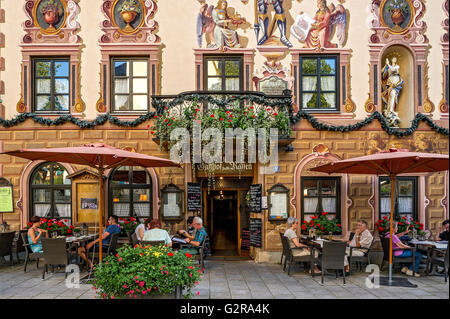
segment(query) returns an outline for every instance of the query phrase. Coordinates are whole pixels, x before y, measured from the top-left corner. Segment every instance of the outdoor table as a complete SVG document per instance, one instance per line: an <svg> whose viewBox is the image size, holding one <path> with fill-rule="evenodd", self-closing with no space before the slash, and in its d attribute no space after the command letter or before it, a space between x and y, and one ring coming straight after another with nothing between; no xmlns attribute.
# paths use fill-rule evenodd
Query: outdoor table
<svg viewBox="0 0 450 319"><path fill-rule="evenodd" d="M448 243L447 241L423 241L413 239L413 240L409 241L409 243L413 245L417 248L419 246L423 246L427 253L427 259L431 258L430 253L432 250L432 248L435 248L445 254L445 250L447 249ZM433 268L431 273L432 275L436 275L436 273L435 268Z"/></svg>
<svg viewBox="0 0 450 319"><path fill-rule="evenodd" d="M91 234L91 235L76 237L74 236L66 237L66 242L68 246L69 250L73 248L77 248L81 246L85 246L88 242L93 240L98 237L98 234ZM80 264L80 257L77 253L77 264Z"/></svg>

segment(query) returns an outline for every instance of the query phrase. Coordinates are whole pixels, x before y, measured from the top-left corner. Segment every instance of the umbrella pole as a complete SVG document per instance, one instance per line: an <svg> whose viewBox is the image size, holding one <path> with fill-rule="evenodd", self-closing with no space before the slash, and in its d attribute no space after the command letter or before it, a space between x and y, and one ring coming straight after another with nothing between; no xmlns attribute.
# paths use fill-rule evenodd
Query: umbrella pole
<svg viewBox="0 0 450 319"><path fill-rule="evenodd" d="M98 170L99 174L99 193L100 191L99 198L99 248L99 264L101 264L102 260L102 232L103 212L103 177L104 169L102 163L101 165L101 162Z"/></svg>
<svg viewBox="0 0 450 319"><path fill-rule="evenodd" d="M390 230L389 251L389 285L393 284L392 283L392 279L393 253L393 226L394 206L394 200L395 196L394 192L395 188L395 179L396 179L395 175L391 175L390 177L391 189L391 201L390 222Z"/></svg>

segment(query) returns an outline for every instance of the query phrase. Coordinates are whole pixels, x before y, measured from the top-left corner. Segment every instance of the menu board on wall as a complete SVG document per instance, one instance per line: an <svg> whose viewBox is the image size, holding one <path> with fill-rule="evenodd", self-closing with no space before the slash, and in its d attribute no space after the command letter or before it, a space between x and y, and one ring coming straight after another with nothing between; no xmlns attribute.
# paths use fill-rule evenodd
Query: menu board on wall
<svg viewBox="0 0 450 319"><path fill-rule="evenodd" d="M14 211L13 204L13 193L12 186L1 186L0 189L0 213L10 213Z"/></svg>
<svg viewBox="0 0 450 319"><path fill-rule="evenodd" d="M262 189L262 184L254 184L250 186L250 192L249 211L252 212L261 212Z"/></svg>
<svg viewBox="0 0 450 319"><path fill-rule="evenodd" d="M187 183L187 210L190 211L197 211L201 210L201 187L199 183Z"/></svg>
<svg viewBox="0 0 450 319"><path fill-rule="evenodd" d="M249 231L250 229L250 245L256 247L262 247L262 220L259 218L250 218Z"/></svg>
<svg viewBox="0 0 450 319"><path fill-rule="evenodd" d="M286 193L271 193L270 201L271 203L270 215L269 218L272 219L287 219L288 217L287 206L288 208L287 201L287 197Z"/></svg>

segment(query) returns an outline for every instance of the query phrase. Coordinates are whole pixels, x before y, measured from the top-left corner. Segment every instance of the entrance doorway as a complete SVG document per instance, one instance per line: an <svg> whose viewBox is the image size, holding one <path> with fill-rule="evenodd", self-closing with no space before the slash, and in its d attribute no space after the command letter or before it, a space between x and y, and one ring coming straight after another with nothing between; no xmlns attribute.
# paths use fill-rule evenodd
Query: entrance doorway
<svg viewBox="0 0 450 319"><path fill-rule="evenodd" d="M243 178L239 179L229 178L219 178L215 189L210 189L209 193L206 187L203 188L204 209L203 214L204 219L209 236L212 254L213 257L231 257L248 256L248 250L242 251L242 231L248 229L250 214L246 205L246 196L251 182L251 178Z"/></svg>

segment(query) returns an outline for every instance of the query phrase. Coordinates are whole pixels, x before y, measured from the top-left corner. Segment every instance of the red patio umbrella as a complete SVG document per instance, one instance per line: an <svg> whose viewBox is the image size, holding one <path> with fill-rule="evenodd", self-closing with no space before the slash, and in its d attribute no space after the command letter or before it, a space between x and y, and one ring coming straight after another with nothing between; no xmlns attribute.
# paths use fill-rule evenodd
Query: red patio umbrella
<svg viewBox="0 0 450 319"><path fill-rule="evenodd" d="M104 171L119 166L165 167L180 167L180 164L170 160L133 152L127 151L101 143L95 143L91 144L86 144L76 147L54 148L24 149L0 153L32 160L42 160L75 164L85 165L96 169L98 173L100 186L99 213L99 234L101 237L102 231L103 207L103 175ZM100 239L99 244L99 259L102 260L102 242Z"/></svg>
<svg viewBox="0 0 450 319"><path fill-rule="evenodd" d="M392 226L393 222L394 202L394 188L397 175L411 173L429 173L449 170L449 155L426 153L411 152L408 150L401 150L392 148L387 151L380 152L370 155L334 162L311 169L313 171L324 172L329 174L334 173L360 174L383 175L389 176L391 185L391 207L390 222L389 277L389 283L392 283L392 242L393 230Z"/></svg>

